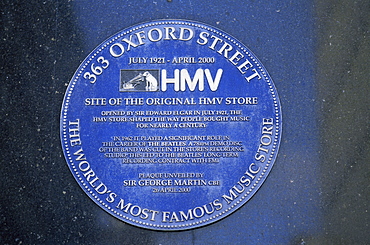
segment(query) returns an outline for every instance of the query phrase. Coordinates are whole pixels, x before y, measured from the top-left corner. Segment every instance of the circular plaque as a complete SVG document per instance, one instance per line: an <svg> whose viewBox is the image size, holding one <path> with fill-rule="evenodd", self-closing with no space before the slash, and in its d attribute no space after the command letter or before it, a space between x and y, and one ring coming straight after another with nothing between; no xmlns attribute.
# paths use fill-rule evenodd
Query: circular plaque
<svg viewBox="0 0 370 245"><path fill-rule="evenodd" d="M125 29L103 42L84 60L73 77L66 91L61 114L61 137L63 149L69 168L82 188L93 201L107 212L121 220L136 226L158 230L183 230L202 226L221 219L238 209L252 197L265 180L275 161L281 136L281 111L277 92L271 79L262 65L250 50L231 36L215 28L197 22L174 20L162 20L142 24Z"/></svg>

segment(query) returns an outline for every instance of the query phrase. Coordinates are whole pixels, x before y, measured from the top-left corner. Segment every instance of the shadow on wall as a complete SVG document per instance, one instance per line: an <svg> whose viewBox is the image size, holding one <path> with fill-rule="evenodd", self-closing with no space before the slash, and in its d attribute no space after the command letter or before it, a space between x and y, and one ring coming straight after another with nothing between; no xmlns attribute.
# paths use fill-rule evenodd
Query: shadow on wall
<svg viewBox="0 0 370 245"><path fill-rule="evenodd" d="M369 63L370 46L369 37L369 24L370 6L368 1L316 1L317 13L317 22L319 38L319 45L316 56L318 68L316 81L321 115L319 119L320 137L321 178L322 198L322 206L324 222L324 230L322 236L319 240L320 244L326 243L331 244L362 244L366 241L370 242L370 212L369 208L370 198L370 147L369 109L370 99L369 95L370 87L369 78L370 74Z"/></svg>

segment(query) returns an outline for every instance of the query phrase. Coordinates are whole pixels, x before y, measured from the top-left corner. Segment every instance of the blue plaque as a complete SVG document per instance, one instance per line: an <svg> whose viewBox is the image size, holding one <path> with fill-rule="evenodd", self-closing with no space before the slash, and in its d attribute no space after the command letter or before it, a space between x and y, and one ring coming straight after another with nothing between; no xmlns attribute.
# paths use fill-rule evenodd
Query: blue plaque
<svg viewBox="0 0 370 245"><path fill-rule="evenodd" d="M61 137L63 149L69 168L81 187L92 200L107 212L121 220L136 226L157 230L183 230L203 226L222 219L239 208L253 196L265 180L275 161L281 136L281 112L279 99L273 83L264 67L250 50L231 36L215 28L197 22L177 20L162 20L142 24L125 29L103 42L84 60L73 77L66 91L61 113Z"/></svg>

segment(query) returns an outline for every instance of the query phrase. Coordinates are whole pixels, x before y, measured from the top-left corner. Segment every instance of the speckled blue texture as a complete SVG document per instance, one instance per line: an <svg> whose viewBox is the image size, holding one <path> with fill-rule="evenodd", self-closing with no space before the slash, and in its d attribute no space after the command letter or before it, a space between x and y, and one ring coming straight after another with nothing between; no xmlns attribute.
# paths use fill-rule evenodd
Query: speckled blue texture
<svg viewBox="0 0 370 245"><path fill-rule="evenodd" d="M369 231L369 114L368 110L369 72L369 6L368 1L206 1L156 0L152 1L8 1L2 2L1 69L1 118L2 122L1 161L0 242L4 244L313 244L366 244L370 242ZM273 79L281 100L284 122L284 132L278 157L272 172L255 196L239 210L226 218L206 227L180 232L158 232L135 227L122 222L103 211L82 192L66 166L59 140L59 114L66 86L81 62L99 43L123 28L147 21L166 18L195 20L220 28L250 48L264 65Z"/></svg>
<svg viewBox="0 0 370 245"><path fill-rule="evenodd" d="M266 179L274 164L280 143L282 121L280 103L274 84L266 70L249 49L222 31L198 22L179 20L161 20L144 23L121 31L103 42L83 61L71 81L66 92L61 113L61 131L62 145L68 166L79 184L89 197L109 213L123 221L140 227L157 230L185 230L213 223L236 211L256 193ZM183 81L185 74L194 77L197 86L192 87ZM162 173L181 173L191 177L161 177ZM173 28L173 39L167 38L165 28ZM137 45L136 32L142 36L142 45ZM132 42L132 47L122 42L123 38ZM152 39L152 33L161 33L158 38ZM228 51L219 53L227 44ZM180 61L181 57L189 57L187 61ZM151 77L150 88L147 79L142 77ZM76 158L77 151L84 155ZM142 177L153 174L159 177ZM188 140L188 136L200 138ZM177 79L172 79L177 70ZM95 177L87 177L88 172ZM234 59L234 52L239 57ZM185 219L180 213L185 212ZM186 34L183 39L181 32Z"/></svg>

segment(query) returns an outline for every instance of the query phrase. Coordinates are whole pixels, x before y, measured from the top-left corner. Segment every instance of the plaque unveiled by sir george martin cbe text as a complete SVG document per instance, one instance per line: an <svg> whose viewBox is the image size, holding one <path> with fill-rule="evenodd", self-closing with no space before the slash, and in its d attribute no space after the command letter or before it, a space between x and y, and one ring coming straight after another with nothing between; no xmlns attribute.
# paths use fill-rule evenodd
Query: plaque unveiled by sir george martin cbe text
<svg viewBox="0 0 370 245"><path fill-rule="evenodd" d="M119 219L136 226L158 230L182 230L202 226L216 221L233 212L249 200L262 184L273 166L278 150L281 134L281 113L279 99L273 83L265 69L251 51L231 36L210 26L189 21L164 20L146 23L125 29L105 41L88 56L78 69L71 81L66 92L61 114L61 138L66 160L74 176L87 195L102 208Z"/></svg>

